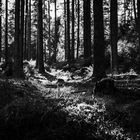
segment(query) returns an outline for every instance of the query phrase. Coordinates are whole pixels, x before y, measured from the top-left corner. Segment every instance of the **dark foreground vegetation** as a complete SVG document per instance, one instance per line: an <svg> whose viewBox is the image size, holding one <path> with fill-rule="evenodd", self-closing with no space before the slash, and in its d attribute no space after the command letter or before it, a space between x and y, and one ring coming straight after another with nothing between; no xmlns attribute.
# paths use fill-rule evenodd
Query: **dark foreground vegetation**
<svg viewBox="0 0 140 140"><path fill-rule="evenodd" d="M60 85L59 88L57 83L49 85L48 83L44 85L41 81L42 79L46 80L44 76L38 76L34 74L27 79L29 80L19 80L11 78L0 78L0 139L5 140L9 140L13 139L18 140L47 140L45 139L54 140L75 140L79 139L90 140L109 140L113 139L124 140L133 139L131 140L136 140L140 139L140 121L139 117L140 113L140 95L139 84L140 80L138 76L127 75L127 74L119 76L113 77L109 82L113 79L114 83L114 91L110 90L105 90L108 85L103 83L103 79L100 84L93 82L93 80L89 79L84 82L80 82L69 80L67 82L60 80L65 86ZM57 80L54 76L50 75L49 80ZM32 73L31 68L26 75L28 76ZM96 85L96 94L94 95L95 89L93 92L94 85Z"/></svg>

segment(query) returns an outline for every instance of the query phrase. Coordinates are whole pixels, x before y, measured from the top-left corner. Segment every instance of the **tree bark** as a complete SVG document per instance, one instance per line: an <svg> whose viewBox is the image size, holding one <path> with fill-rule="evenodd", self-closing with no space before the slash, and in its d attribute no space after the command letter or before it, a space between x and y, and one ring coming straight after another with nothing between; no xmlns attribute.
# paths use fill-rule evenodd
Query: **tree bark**
<svg viewBox="0 0 140 140"><path fill-rule="evenodd" d="M140 53L140 0L137 0L137 30L139 38L139 48L138 49Z"/></svg>
<svg viewBox="0 0 140 140"><path fill-rule="evenodd" d="M79 34L80 24L80 4L79 0L78 1L77 5L78 3L77 13L77 17L78 15L77 20L77 25L78 23L77 27L78 25L77 30L77 60L79 56L79 52L80 40Z"/></svg>
<svg viewBox="0 0 140 140"><path fill-rule="evenodd" d="M6 0L5 7L5 62L7 65L8 61L8 0Z"/></svg>
<svg viewBox="0 0 140 140"><path fill-rule="evenodd" d="M14 76L18 78L23 78L24 74L23 73L22 60L21 56L22 52L20 51L22 51L20 42L21 40L20 41L21 35L21 28L22 30L21 25L21 21L20 23L21 19L21 0L16 0L15 3L15 52L14 67Z"/></svg>
<svg viewBox="0 0 140 140"><path fill-rule="evenodd" d="M21 63L20 61L21 67L23 70L23 53L24 39L24 7L25 1L23 0L21 0L21 10L20 19L21 17L20 22L20 59Z"/></svg>
<svg viewBox="0 0 140 140"><path fill-rule="evenodd" d="M94 65L93 76L98 80L106 76L105 71L105 52L104 35L104 30L103 13L103 0L98 0L100 1L95 0L94 3L94 7L93 5L94 11Z"/></svg>
<svg viewBox="0 0 140 140"><path fill-rule="evenodd" d="M49 22L48 23L49 29L48 33L49 32L48 44L49 52L49 59L51 56L51 52L50 39L51 35L50 30L50 0L48 0L48 14Z"/></svg>
<svg viewBox="0 0 140 140"><path fill-rule="evenodd" d="M69 0L67 0L67 42L68 54L67 58L69 64L71 60L71 55L70 42L70 11Z"/></svg>
<svg viewBox="0 0 140 140"><path fill-rule="evenodd" d="M1 44L2 40L2 24L1 26L2 22L2 0L0 0L0 14L1 12L0 17L0 61L1 63L2 51L2 42Z"/></svg>
<svg viewBox="0 0 140 140"><path fill-rule="evenodd" d="M90 57L91 55L91 18L90 11L91 13L90 8L90 0L84 0L84 4L82 5L84 5L83 10L84 8L84 58L86 59Z"/></svg>
<svg viewBox="0 0 140 140"><path fill-rule="evenodd" d="M54 47L54 54L53 61L56 62L57 50L57 6L56 8L57 4L56 0L55 1L54 5L55 13L55 34Z"/></svg>
<svg viewBox="0 0 140 140"><path fill-rule="evenodd" d="M72 0L72 39L71 52L71 60L73 61L74 60L75 48L74 49L75 43L75 35L74 31L75 27L74 29L75 23L74 10L74 0Z"/></svg>
<svg viewBox="0 0 140 140"><path fill-rule="evenodd" d="M42 10L42 0L38 0L38 35L37 36L38 40L38 44L37 42L38 48L37 46L38 50L38 65L39 71L40 73L44 73L45 72L44 68L43 53L43 25Z"/></svg>
<svg viewBox="0 0 140 140"><path fill-rule="evenodd" d="M32 57L32 53L31 42L31 0L29 0L28 6L29 8L28 7L28 12L27 25L27 41L28 55L28 59L29 61Z"/></svg>
<svg viewBox="0 0 140 140"><path fill-rule="evenodd" d="M135 24L137 24L137 15L136 10L136 6L135 3L136 5L135 0L133 0L133 6L134 14Z"/></svg>
<svg viewBox="0 0 140 140"><path fill-rule="evenodd" d="M111 2L110 6L111 4L110 13L111 11L110 16L110 32L111 48L111 68L112 74L118 73L117 72L117 58L118 54L117 50L118 34L118 5L117 0L111 0Z"/></svg>
<svg viewBox="0 0 140 140"><path fill-rule="evenodd" d="M26 0L26 10L25 14L26 12L25 17L25 26L24 31L25 29L24 34L24 59L27 59L28 55L27 57L27 31L28 33L27 26L27 22L28 18L27 20L28 16L28 0Z"/></svg>

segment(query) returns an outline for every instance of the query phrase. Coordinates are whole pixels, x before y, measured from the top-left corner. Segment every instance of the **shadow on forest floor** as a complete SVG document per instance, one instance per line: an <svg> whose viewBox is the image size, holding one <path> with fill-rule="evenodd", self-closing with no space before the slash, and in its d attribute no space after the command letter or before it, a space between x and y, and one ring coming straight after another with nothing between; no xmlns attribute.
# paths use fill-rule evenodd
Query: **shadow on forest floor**
<svg viewBox="0 0 140 140"><path fill-rule="evenodd" d="M19 140L43 140L47 139L52 140L76 140L78 139L91 140L91 139L98 140L122 139L123 140L128 138L133 139L139 139L139 131L140 121L139 117L140 113L140 99L138 93L136 93L140 91L128 90L121 90L118 94L110 96L94 97L91 92L92 87L89 85L90 90L82 92L74 93L68 96L67 97L64 93L62 98L55 98L55 96L42 96L45 94L40 91L32 84L30 82L26 81L11 79L0 79L0 139L5 140L15 139ZM87 89L88 85L85 84L85 87L79 88L77 89ZM46 93L49 94L57 94L53 92L54 93ZM134 96L135 92L137 96Z"/></svg>

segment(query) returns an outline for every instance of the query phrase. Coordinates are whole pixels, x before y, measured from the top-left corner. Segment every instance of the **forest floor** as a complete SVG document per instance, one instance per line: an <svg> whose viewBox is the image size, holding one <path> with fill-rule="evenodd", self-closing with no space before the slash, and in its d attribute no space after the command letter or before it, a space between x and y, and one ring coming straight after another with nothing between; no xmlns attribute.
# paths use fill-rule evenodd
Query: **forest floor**
<svg viewBox="0 0 140 140"><path fill-rule="evenodd" d="M86 68L85 72L81 74L79 71L74 73L74 74L67 71L58 70L54 69L48 70L46 65L47 73L42 75L35 71L33 62L28 62L24 68L26 76L26 80L21 80L12 78L8 78L1 76L0 81L0 139L3 140L12 140L10 139L19 140L75 140L79 139L88 140L140 140L140 88L139 86L140 80L139 76L131 75L127 74L115 77L116 83L119 89L115 94L105 95L94 95L93 92L94 84L90 79L92 72L92 68L90 67ZM62 80L57 80L61 78Z"/></svg>

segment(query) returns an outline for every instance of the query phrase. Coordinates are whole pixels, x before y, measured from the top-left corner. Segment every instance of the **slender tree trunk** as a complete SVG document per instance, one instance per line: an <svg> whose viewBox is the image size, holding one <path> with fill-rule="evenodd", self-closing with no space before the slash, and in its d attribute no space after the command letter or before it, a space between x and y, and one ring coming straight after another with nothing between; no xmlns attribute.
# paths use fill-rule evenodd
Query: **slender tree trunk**
<svg viewBox="0 0 140 140"><path fill-rule="evenodd" d="M67 0L67 42L68 54L67 59L70 64L71 59L71 55L70 42L70 11L69 0Z"/></svg>
<svg viewBox="0 0 140 140"><path fill-rule="evenodd" d="M56 1L58 0L55 0L54 7L55 11L54 15L55 13L55 34L54 47L54 54L53 61L56 62L57 48L57 2Z"/></svg>
<svg viewBox="0 0 140 140"><path fill-rule="evenodd" d="M28 23L27 27L28 25L27 30L28 28L27 33L27 41L28 55L28 59L29 61L32 57L32 53L31 42L31 0L29 0L29 3L28 8L29 6L28 15L27 25Z"/></svg>
<svg viewBox="0 0 140 140"><path fill-rule="evenodd" d="M20 57L21 63L20 61L21 66L20 66L23 70L23 52L24 38L24 7L25 1L23 0L21 0L21 14L20 19L21 17L20 22Z"/></svg>
<svg viewBox="0 0 140 140"><path fill-rule="evenodd" d="M103 13L103 0L98 0L100 1L94 0L94 7L93 5L94 13L94 65L93 76L98 80L104 77L105 77L105 52L104 35L104 30Z"/></svg>
<svg viewBox="0 0 140 140"><path fill-rule="evenodd" d="M2 28L1 23L2 25L2 0L0 0L0 14L1 12L0 17L0 63L1 61L2 53L1 55L2 51L2 42L1 44L2 40Z"/></svg>
<svg viewBox="0 0 140 140"><path fill-rule="evenodd" d="M140 0L137 0L137 30L139 37L139 48L138 49L140 53Z"/></svg>
<svg viewBox="0 0 140 140"><path fill-rule="evenodd" d="M75 47L75 35L74 31L75 27L74 29L75 23L74 10L74 0L72 0L72 40L71 53L71 58L72 62L74 59L75 49L74 45Z"/></svg>
<svg viewBox="0 0 140 140"><path fill-rule="evenodd" d="M26 0L26 10L25 14L26 12L25 17L25 28L23 29L25 29L24 33L25 31L24 36L24 59L27 59L28 55L27 54L27 34L28 30L27 27L28 13L28 0Z"/></svg>
<svg viewBox="0 0 140 140"><path fill-rule="evenodd" d="M135 24L137 24L137 16L136 9L136 5L135 0L133 0L133 6L134 14Z"/></svg>
<svg viewBox="0 0 140 140"><path fill-rule="evenodd" d="M47 52L46 45L46 38L44 38L44 43L45 41L44 46L44 53L45 57L44 55L45 61L46 63L47 59L47 55L46 50ZM46 12L46 0L44 0L44 18L47 13ZM44 34L45 32L45 21L44 22L44 28L43 26L44 30ZM44 19L45 20L45 17Z"/></svg>
<svg viewBox="0 0 140 140"><path fill-rule="evenodd" d="M84 0L84 6L83 4L84 8L83 6L84 12L84 58L86 59L90 57L91 55L91 22L90 7L90 0Z"/></svg>
<svg viewBox="0 0 140 140"><path fill-rule="evenodd" d="M117 73L117 57L118 55L117 50L118 34L118 5L117 0L111 0L111 8L110 13L111 11L110 16L110 31L111 47L111 68L112 74Z"/></svg>
<svg viewBox="0 0 140 140"><path fill-rule="evenodd" d="M5 7L5 61L7 65L8 62L8 0L6 0Z"/></svg>
<svg viewBox="0 0 140 140"><path fill-rule="evenodd" d="M44 73L45 70L44 69L43 52L43 25L42 10L42 0L38 0L38 36L37 34L38 41L37 46L38 44L38 65L39 71L40 73Z"/></svg>
<svg viewBox="0 0 140 140"><path fill-rule="evenodd" d="M66 15L66 0L64 0L64 28L65 32L64 37L64 43L65 57L65 61L67 58L67 40L66 42L67 38L67 28Z"/></svg>
<svg viewBox="0 0 140 140"><path fill-rule="evenodd" d="M48 23L49 29L48 33L49 32L48 44L49 52L49 59L51 56L51 51L50 40L51 36L50 29L50 0L48 0L48 14L49 22Z"/></svg>
<svg viewBox="0 0 140 140"><path fill-rule="evenodd" d="M124 25L126 22L126 0L124 0Z"/></svg>
<svg viewBox="0 0 140 140"><path fill-rule="evenodd" d="M79 56L79 51L80 41L79 34L80 20L80 4L79 0L78 0L78 4L77 13L78 17L77 18L78 21L77 22L78 25L77 30L77 60Z"/></svg>

